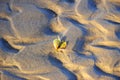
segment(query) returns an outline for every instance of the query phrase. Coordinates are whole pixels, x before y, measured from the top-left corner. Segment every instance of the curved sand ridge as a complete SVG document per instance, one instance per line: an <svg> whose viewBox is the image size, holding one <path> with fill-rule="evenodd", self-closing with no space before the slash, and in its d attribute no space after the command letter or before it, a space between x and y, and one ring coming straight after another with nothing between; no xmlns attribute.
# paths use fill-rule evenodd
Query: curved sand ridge
<svg viewBox="0 0 120 80"><path fill-rule="evenodd" d="M0 70L1 80L59 80L120 80L120 26L119 28L120 22L120 1L114 0L33 0L35 1L29 0L11 0L10 2L6 1L0 1L0 39ZM61 51L56 51L53 46L53 40L58 37L56 36L65 37L68 42L67 48Z"/></svg>

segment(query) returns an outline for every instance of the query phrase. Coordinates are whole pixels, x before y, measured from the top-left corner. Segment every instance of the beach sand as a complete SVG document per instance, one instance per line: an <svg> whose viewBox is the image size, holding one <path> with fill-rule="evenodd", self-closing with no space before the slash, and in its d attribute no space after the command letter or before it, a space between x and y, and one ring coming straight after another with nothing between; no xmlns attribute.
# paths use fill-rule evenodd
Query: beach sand
<svg viewBox="0 0 120 80"><path fill-rule="evenodd" d="M120 80L120 0L0 0L0 80ZM64 38L67 43L67 48L63 49L56 50L53 45L53 39L57 39L58 35L62 39Z"/></svg>

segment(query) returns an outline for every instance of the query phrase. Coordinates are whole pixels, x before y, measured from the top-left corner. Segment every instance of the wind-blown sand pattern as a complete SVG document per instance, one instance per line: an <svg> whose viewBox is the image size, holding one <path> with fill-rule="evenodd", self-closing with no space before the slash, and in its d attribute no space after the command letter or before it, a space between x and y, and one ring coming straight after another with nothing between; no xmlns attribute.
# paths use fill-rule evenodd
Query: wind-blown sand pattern
<svg viewBox="0 0 120 80"><path fill-rule="evenodd" d="M120 80L120 0L0 0L0 80ZM64 37L67 42L67 48L60 51L55 50L53 44L53 40L59 36Z"/></svg>

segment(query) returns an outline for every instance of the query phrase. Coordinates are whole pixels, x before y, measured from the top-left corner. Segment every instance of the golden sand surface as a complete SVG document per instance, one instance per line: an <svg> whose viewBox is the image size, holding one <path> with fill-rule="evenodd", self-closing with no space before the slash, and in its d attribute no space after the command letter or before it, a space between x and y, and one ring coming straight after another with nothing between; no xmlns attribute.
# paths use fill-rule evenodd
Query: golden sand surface
<svg viewBox="0 0 120 80"><path fill-rule="evenodd" d="M120 80L120 0L0 0L0 80ZM56 50L53 44L53 40L59 36L62 40L64 38L67 43L67 47L64 49Z"/></svg>

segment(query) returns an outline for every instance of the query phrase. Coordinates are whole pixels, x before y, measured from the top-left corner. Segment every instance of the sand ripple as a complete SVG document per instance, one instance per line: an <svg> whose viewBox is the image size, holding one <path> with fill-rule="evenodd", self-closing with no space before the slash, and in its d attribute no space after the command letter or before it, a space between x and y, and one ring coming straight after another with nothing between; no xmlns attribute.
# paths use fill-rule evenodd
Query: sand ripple
<svg viewBox="0 0 120 80"><path fill-rule="evenodd" d="M120 0L33 0L15 0L5 1L1 0L0 3L0 79L3 80L120 80L120 26L119 28L120 22ZM58 36L64 36L68 42L67 48L61 51L56 51L53 46L52 41Z"/></svg>

